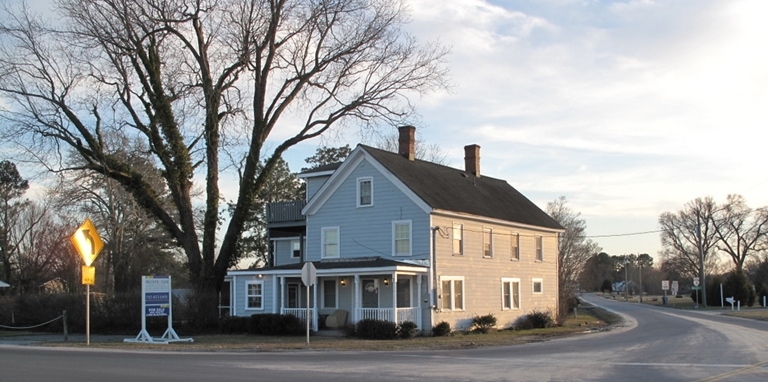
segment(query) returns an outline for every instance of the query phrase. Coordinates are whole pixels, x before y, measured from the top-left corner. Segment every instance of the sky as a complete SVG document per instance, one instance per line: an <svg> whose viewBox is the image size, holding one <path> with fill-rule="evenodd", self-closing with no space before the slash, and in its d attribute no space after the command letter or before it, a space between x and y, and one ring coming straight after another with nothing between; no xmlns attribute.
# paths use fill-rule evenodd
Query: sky
<svg viewBox="0 0 768 382"><path fill-rule="evenodd" d="M569 206L587 222L587 234L609 254L648 253L656 258L661 247L658 231L659 214L679 210L696 197L712 196L720 203L731 193L742 194L751 207L768 206L768 174L761 159L766 142L763 130L768 120L768 24L763 20L768 11L768 0L613 1L577 0L500 1L472 0L408 0L412 16L406 30L423 43L437 41L451 49L448 64L451 89L415 100L420 116L416 136L425 143L438 145L446 156L446 165L463 169L463 147L468 144L480 144L482 174L505 180L543 209L547 203L565 195ZM299 171L319 146L349 144L354 147L360 140L355 134L344 134L335 139L314 140L292 147L284 156L293 171Z"/></svg>
<svg viewBox="0 0 768 382"><path fill-rule="evenodd" d="M452 89L416 100L422 123L417 125L417 136L426 143L437 144L447 156L447 165L463 169L463 145L480 144L482 174L505 180L542 208L562 195L587 223L587 234L609 254L648 253L656 258L661 249L658 221L660 213L677 211L696 197L712 196L720 203L731 193L743 195L751 207L768 206L768 175L762 160L768 115L768 24L763 19L768 12L768 1L588 1L554 0L520 1L448 0L411 0L411 20L407 30L422 42L437 41L451 48L448 65ZM320 142L310 142L290 150L285 157L293 169L299 170ZM357 137L349 136L329 144L357 144Z"/></svg>

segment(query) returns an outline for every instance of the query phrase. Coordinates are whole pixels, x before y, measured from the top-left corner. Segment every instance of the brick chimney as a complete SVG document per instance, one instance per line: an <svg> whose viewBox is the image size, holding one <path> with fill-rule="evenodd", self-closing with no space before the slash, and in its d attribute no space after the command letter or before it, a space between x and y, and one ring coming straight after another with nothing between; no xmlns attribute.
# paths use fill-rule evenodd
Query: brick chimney
<svg viewBox="0 0 768 382"><path fill-rule="evenodd" d="M398 153L404 157L408 158L412 162L415 158L415 126L400 126L399 129L399 146Z"/></svg>
<svg viewBox="0 0 768 382"><path fill-rule="evenodd" d="M476 144L471 145L464 146L465 152L465 171L474 175L479 178L481 177L480 170L480 146Z"/></svg>

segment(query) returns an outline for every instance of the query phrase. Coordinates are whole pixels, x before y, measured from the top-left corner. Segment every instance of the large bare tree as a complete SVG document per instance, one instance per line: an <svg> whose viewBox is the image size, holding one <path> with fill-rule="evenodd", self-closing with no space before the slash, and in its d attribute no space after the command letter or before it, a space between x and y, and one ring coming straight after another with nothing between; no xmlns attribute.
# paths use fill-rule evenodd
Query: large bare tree
<svg viewBox="0 0 768 382"><path fill-rule="evenodd" d="M714 215L714 228L718 241L716 245L717 249L728 254L738 272L743 270L745 261L750 257L755 257L768 248L768 212L765 208L754 210L748 206L745 199L740 195L733 194L727 196L727 201L717 209Z"/></svg>
<svg viewBox="0 0 768 382"><path fill-rule="evenodd" d="M558 242L558 285L560 305L558 309L560 316L568 314L568 301L573 297L577 290L579 276L584 269L590 257L600 252L601 248L594 242L586 237L586 221L582 218L580 213L574 211L568 205L564 195L554 201L547 204L546 212L564 228L565 232L561 233Z"/></svg>
<svg viewBox="0 0 768 382"><path fill-rule="evenodd" d="M358 124L364 126L407 124L413 109L412 98L444 87L446 75L443 63L447 50L435 44L420 44L403 30L408 14L403 0L57 0L56 13L62 20L47 24L24 9L9 10L0 25L0 92L8 136L52 169L61 170L62 148L74 149L86 163L79 168L97 172L117 181L169 232L187 256L192 281L202 290L217 290L236 253L244 222L254 206L254 198L283 153L295 144L323 135L335 126ZM132 166L103 144L106 133L143 138L165 182L163 191L155 188ZM223 228L221 219L223 182L235 188L237 195L230 221ZM198 181L203 192L201 200L194 199L192 191ZM202 222L196 221L194 212L198 207L204 212ZM226 180L225 169L240 177L236 181ZM161 202L167 192L172 207Z"/></svg>

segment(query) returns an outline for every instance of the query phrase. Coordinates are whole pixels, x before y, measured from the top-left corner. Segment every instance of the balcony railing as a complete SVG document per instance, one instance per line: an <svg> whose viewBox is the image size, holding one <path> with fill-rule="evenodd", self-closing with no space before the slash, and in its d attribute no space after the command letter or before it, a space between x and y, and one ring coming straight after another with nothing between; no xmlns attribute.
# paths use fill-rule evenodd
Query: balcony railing
<svg viewBox="0 0 768 382"><path fill-rule="evenodd" d="M358 308L358 320L371 319L401 323L405 321L410 321L416 323L420 329L421 325L420 308ZM396 314L397 319L395 321L394 318Z"/></svg>
<svg viewBox="0 0 768 382"><path fill-rule="evenodd" d="M301 212L306 204L306 200L295 200L297 201L279 202L270 203L266 205L267 223L296 222L304 221L305 219Z"/></svg>

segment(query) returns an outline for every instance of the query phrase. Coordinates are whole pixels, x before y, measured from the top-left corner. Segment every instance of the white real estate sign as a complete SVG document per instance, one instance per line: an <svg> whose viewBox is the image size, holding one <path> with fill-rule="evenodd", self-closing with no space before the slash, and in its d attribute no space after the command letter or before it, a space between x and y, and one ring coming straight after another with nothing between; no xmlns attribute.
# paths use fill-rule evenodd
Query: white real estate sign
<svg viewBox="0 0 768 382"><path fill-rule="evenodd" d="M165 344L172 342L193 342L193 338L180 339L172 327L172 285L170 276L142 276L142 330L135 339L125 339L124 342L158 343ZM168 317L168 328L161 338L156 339L149 335L146 329L146 317Z"/></svg>

